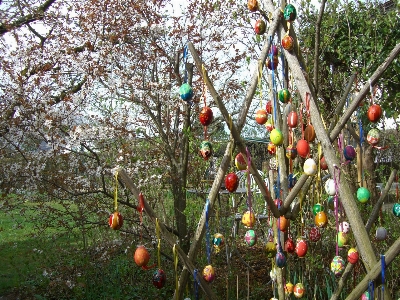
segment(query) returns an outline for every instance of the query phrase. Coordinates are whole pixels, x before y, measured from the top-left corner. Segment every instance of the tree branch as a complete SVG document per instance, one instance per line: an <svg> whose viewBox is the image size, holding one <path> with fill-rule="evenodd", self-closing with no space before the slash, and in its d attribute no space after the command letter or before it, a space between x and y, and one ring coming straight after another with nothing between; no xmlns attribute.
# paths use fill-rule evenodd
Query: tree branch
<svg viewBox="0 0 400 300"><path fill-rule="evenodd" d="M313 82L315 90L315 93L318 94L319 85L318 82L319 76L318 78L319 69L320 41L320 32L325 6L326 0L322 0L318 17L315 28L316 32L315 33L315 44L314 65L314 71Z"/></svg>

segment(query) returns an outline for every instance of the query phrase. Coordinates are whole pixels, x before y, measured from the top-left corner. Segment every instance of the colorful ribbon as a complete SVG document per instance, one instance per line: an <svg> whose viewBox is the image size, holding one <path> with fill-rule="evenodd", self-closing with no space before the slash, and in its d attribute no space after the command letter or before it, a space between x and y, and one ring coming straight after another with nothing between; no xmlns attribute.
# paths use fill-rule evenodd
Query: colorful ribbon
<svg viewBox="0 0 400 300"><path fill-rule="evenodd" d="M210 240L209 223L208 225L209 217L209 211L210 203L208 198L206 201L206 248L208 264L211 264L211 255Z"/></svg>

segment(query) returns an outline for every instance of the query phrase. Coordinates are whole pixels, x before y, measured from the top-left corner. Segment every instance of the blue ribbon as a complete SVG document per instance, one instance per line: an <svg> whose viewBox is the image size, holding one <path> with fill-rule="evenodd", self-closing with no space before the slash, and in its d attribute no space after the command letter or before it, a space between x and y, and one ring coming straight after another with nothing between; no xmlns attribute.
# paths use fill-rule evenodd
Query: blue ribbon
<svg viewBox="0 0 400 300"><path fill-rule="evenodd" d="M209 199L207 199L206 202L206 247L208 263L209 265L211 262L210 257L211 253L210 246L210 236L208 223L209 217L209 205L210 207Z"/></svg>
<svg viewBox="0 0 400 300"><path fill-rule="evenodd" d="M369 284L368 289L369 295L369 299L374 299L374 285L373 281L370 281Z"/></svg>
<svg viewBox="0 0 400 300"><path fill-rule="evenodd" d="M282 69L282 78L283 78L282 80L284 83L285 79L285 65L284 54L282 50L282 46L281 48L281 53L280 57L281 55Z"/></svg>
<svg viewBox="0 0 400 300"><path fill-rule="evenodd" d="M382 295L382 299L384 299L384 292L385 276L385 255L381 255L381 279L382 283L381 281L382 286L381 284Z"/></svg>
<svg viewBox="0 0 400 300"><path fill-rule="evenodd" d="M199 294L198 290L199 284L197 276L198 272L198 271L196 268L194 271L193 277L194 275L194 287L195 299L198 300L199 298Z"/></svg>
<svg viewBox="0 0 400 300"><path fill-rule="evenodd" d="M183 53L183 58L185 71L184 76L184 83L187 83L187 79L188 77L186 65L187 61L188 47L189 46L185 45Z"/></svg>
<svg viewBox="0 0 400 300"><path fill-rule="evenodd" d="M361 117L360 111L360 107L358 107L357 113L359 125L359 133L360 141L360 145L361 147L364 141L364 136Z"/></svg>

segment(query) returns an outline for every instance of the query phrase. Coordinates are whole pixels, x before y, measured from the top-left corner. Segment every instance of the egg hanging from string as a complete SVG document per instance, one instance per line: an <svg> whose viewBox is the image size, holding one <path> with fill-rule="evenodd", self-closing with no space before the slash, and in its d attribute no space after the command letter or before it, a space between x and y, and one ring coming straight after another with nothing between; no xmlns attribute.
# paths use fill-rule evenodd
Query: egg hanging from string
<svg viewBox="0 0 400 300"><path fill-rule="evenodd" d="M315 159L309 158L305 161L303 168L305 174L309 176L312 176L316 174L317 170L317 165L314 160Z"/></svg>
<svg viewBox="0 0 400 300"><path fill-rule="evenodd" d="M242 153L238 153L235 158L235 164L237 168L237 169L242 171L247 169L247 164L244 157L243 157Z"/></svg>
<svg viewBox="0 0 400 300"><path fill-rule="evenodd" d="M267 101L265 110L266 110L268 114L272 114L272 103L270 99L269 101Z"/></svg>
<svg viewBox="0 0 400 300"><path fill-rule="evenodd" d="M323 211L319 211L315 216L315 225L321 228L326 226L328 222L327 216L325 212Z"/></svg>
<svg viewBox="0 0 400 300"><path fill-rule="evenodd" d="M285 289L285 294L288 295L289 295L293 293L294 285L289 281L290 282L286 282L284 289Z"/></svg>
<svg viewBox="0 0 400 300"><path fill-rule="evenodd" d="M307 242L303 239L302 238L298 238L296 244L296 246L295 251L298 256L299 257L303 257L307 254L308 248Z"/></svg>
<svg viewBox="0 0 400 300"><path fill-rule="evenodd" d="M333 196L336 194L336 189L335 182L332 178L328 179L325 183L324 188L325 186L325 190L328 195Z"/></svg>
<svg viewBox="0 0 400 300"><path fill-rule="evenodd" d="M297 156L297 151L296 147L292 146L294 145L289 145L286 149L286 157L290 159L295 159Z"/></svg>
<svg viewBox="0 0 400 300"><path fill-rule="evenodd" d="M239 183L239 179L236 173L232 172L232 173L227 174L225 178L225 188L231 193L235 192L237 190Z"/></svg>
<svg viewBox="0 0 400 300"><path fill-rule="evenodd" d="M287 117L287 123L290 128L296 128L298 124L298 116L297 112L293 111L289 112L289 113Z"/></svg>
<svg viewBox="0 0 400 300"><path fill-rule="evenodd" d="M270 132L275 128L273 124L272 118L268 118L267 122L265 124L265 128L266 128L268 132Z"/></svg>
<svg viewBox="0 0 400 300"><path fill-rule="evenodd" d="M397 217L400 217L400 203L395 203L393 206L392 210L393 214Z"/></svg>
<svg viewBox="0 0 400 300"><path fill-rule="evenodd" d="M285 216L280 216L277 220L277 224L280 231L285 232L287 229L289 225L289 219L286 219Z"/></svg>
<svg viewBox="0 0 400 300"><path fill-rule="evenodd" d="M377 241L384 241L387 237L387 229L384 227L378 227L376 230L376 232L375 237Z"/></svg>
<svg viewBox="0 0 400 300"><path fill-rule="evenodd" d="M368 189L364 187L359 187L357 191L357 198L360 203L367 203L370 198L370 193Z"/></svg>
<svg viewBox="0 0 400 300"><path fill-rule="evenodd" d="M256 12L258 9L258 1L256 0L248 0L248 9L252 12Z"/></svg>
<svg viewBox="0 0 400 300"><path fill-rule="evenodd" d="M345 262L341 256L335 256L332 261L330 267L331 265L331 270L333 274L337 277L341 276L345 268Z"/></svg>
<svg viewBox="0 0 400 300"><path fill-rule="evenodd" d="M297 16L297 12L295 7L291 4L287 4L284 9L283 16L284 14L284 19L287 21L293 22L296 18Z"/></svg>
<svg viewBox="0 0 400 300"><path fill-rule="evenodd" d="M266 250L267 256L268 258L272 258L275 257L275 256L277 252L276 246L273 241L268 241L266 244L265 248Z"/></svg>
<svg viewBox="0 0 400 300"><path fill-rule="evenodd" d="M348 262L352 264L356 264L357 263L359 259L359 255L358 251L354 248L350 248L348 251L348 255L347 258Z"/></svg>
<svg viewBox="0 0 400 300"><path fill-rule="evenodd" d="M322 204L318 203L316 203L313 207L313 214L315 217L318 212L324 211L324 208Z"/></svg>
<svg viewBox="0 0 400 300"><path fill-rule="evenodd" d="M137 265L137 266L142 267L148 266L147 265L150 259L150 256L146 248L142 245L141 245L136 248L134 255L134 260Z"/></svg>
<svg viewBox="0 0 400 300"><path fill-rule="evenodd" d="M278 129L277 130L276 128L272 130L270 134L270 138L271 142L278 146L282 144L283 142L283 136L282 132Z"/></svg>
<svg viewBox="0 0 400 300"><path fill-rule="evenodd" d="M155 287L159 289L163 288L165 286L166 280L166 276L165 272L161 269L158 269L154 272L152 282Z"/></svg>
<svg viewBox="0 0 400 300"><path fill-rule="evenodd" d="M242 222L245 227L252 228L255 224L256 219L255 216L254 212L246 211L242 216Z"/></svg>
<svg viewBox="0 0 400 300"><path fill-rule="evenodd" d="M298 141L296 146L297 152L300 157L305 158L309 155L310 151L310 147L308 142L306 140L302 139Z"/></svg>
<svg viewBox="0 0 400 300"><path fill-rule="evenodd" d="M272 60L270 54L267 58L266 64L268 68L268 69L273 70L275 70L277 67L279 63L279 57L277 55L273 55Z"/></svg>
<svg viewBox="0 0 400 300"><path fill-rule="evenodd" d="M186 101L190 101L193 97L193 90L191 86L187 83L183 83L185 84L182 84L179 90L180 96L182 100Z"/></svg>
<svg viewBox="0 0 400 300"><path fill-rule="evenodd" d="M337 244L339 248L340 246L340 248L348 244L348 234L342 232L338 232L337 235Z"/></svg>
<svg viewBox="0 0 400 300"><path fill-rule="evenodd" d="M213 154L213 150L211 142L210 143L207 139L200 144L200 154L203 158L204 160L208 160Z"/></svg>
<svg viewBox="0 0 400 300"><path fill-rule="evenodd" d="M374 128L370 130L367 135L367 141L370 145L374 146L378 144L380 140L380 131L378 129Z"/></svg>
<svg viewBox="0 0 400 300"><path fill-rule="evenodd" d="M312 242L316 242L320 240L321 238L321 233L318 227L315 226L311 228L309 232L309 238Z"/></svg>
<svg viewBox="0 0 400 300"><path fill-rule="evenodd" d="M362 294L361 299L362 300L373 300L373 298L370 294L369 291L366 291Z"/></svg>
<svg viewBox="0 0 400 300"><path fill-rule="evenodd" d="M118 212L114 212L114 213L110 215L109 220L109 226L114 230L118 230L122 227L123 223L123 219L122 215Z"/></svg>
<svg viewBox="0 0 400 300"><path fill-rule="evenodd" d="M354 160L356 156L356 152L355 148L351 145L347 145L344 149L343 151L343 155L346 160L348 161L352 161Z"/></svg>
<svg viewBox="0 0 400 300"><path fill-rule="evenodd" d="M305 289L303 284L301 283L297 283L294 287L293 292L296 298L301 298L303 297L305 293Z"/></svg>
<svg viewBox="0 0 400 300"><path fill-rule="evenodd" d="M212 265L208 265L203 269L203 273L202 273L204 280L210 283L214 281L215 277L215 271Z"/></svg>
<svg viewBox="0 0 400 300"><path fill-rule="evenodd" d="M281 251L277 251L276 258L275 256L276 264L279 268L282 268L286 266L286 258L285 254Z"/></svg>
<svg viewBox="0 0 400 300"><path fill-rule="evenodd" d="M289 253L294 253L295 249L295 244L293 240L289 237L285 242L284 247L285 251L287 251Z"/></svg>
<svg viewBox="0 0 400 300"><path fill-rule="evenodd" d="M263 35L266 31L266 24L264 20L260 19L258 19L255 24L254 26L254 30L257 35Z"/></svg>
<svg viewBox="0 0 400 300"><path fill-rule="evenodd" d="M349 233L350 229L350 224L348 222L344 221L340 223L339 222L338 228L340 232Z"/></svg>
<svg viewBox="0 0 400 300"><path fill-rule="evenodd" d="M276 152L276 146L273 142L269 142L267 146L267 150L270 155L274 155Z"/></svg>
<svg viewBox="0 0 400 300"><path fill-rule="evenodd" d="M251 230L247 230L245 234L245 242L247 246L251 247L255 245L257 241L257 236L254 230L250 229Z"/></svg>
<svg viewBox="0 0 400 300"><path fill-rule="evenodd" d="M291 36L287 35L286 35L282 38L281 43L282 47L286 50L290 52L291 51L294 49L294 40Z"/></svg>
<svg viewBox="0 0 400 300"><path fill-rule="evenodd" d="M291 97L291 95L288 89L284 88L284 89L279 90L278 94L278 98L280 102L284 103L288 103Z"/></svg>
<svg viewBox="0 0 400 300"><path fill-rule="evenodd" d="M369 120L370 121L374 123L378 122L382 115L382 109L380 105L376 104L372 104L369 108L367 112L367 116Z"/></svg>
<svg viewBox="0 0 400 300"><path fill-rule="evenodd" d="M267 111L263 109L258 109L260 110L257 110L255 117L256 122L261 125L263 125L267 122L268 118L268 116Z"/></svg>
<svg viewBox="0 0 400 300"><path fill-rule="evenodd" d="M304 131L304 139L310 143L311 143L315 140L316 136L315 130L313 126L314 125L308 124Z"/></svg>
<svg viewBox="0 0 400 300"><path fill-rule="evenodd" d="M322 156L320 160L320 166L322 170L327 170L328 168L328 166L324 156Z"/></svg>
<svg viewBox="0 0 400 300"><path fill-rule="evenodd" d="M214 249L217 251L215 252L219 252L224 245L225 245L225 241L224 236L220 233L216 233L214 236L212 241Z"/></svg>
<svg viewBox="0 0 400 300"><path fill-rule="evenodd" d="M204 126L207 126L211 124L213 119L213 112L210 107L205 106L207 107L203 107L201 111L200 110L199 119L200 123Z"/></svg>

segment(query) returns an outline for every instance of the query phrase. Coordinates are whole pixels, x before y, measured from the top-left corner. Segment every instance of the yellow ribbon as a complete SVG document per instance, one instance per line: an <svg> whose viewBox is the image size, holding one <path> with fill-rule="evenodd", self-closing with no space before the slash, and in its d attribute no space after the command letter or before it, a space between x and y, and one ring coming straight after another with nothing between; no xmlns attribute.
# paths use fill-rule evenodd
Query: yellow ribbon
<svg viewBox="0 0 400 300"><path fill-rule="evenodd" d="M176 290L175 294L176 296L176 300L179 300L178 290L179 288L178 269L177 271L178 262L178 258L177 249L176 250L177 245L175 243L173 247L174 265L175 272Z"/></svg>
<svg viewBox="0 0 400 300"><path fill-rule="evenodd" d="M258 84L260 96L260 106L261 110L263 108L262 101L262 89L261 82L262 78L263 64L261 60L259 60L258 77Z"/></svg>
<svg viewBox="0 0 400 300"><path fill-rule="evenodd" d="M161 239L160 238L160 228L158 218L156 218L156 232L158 240L158 265L159 269L161 269L160 254Z"/></svg>
<svg viewBox="0 0 400 300"><path fill-rule="evenodd" d="M118 200L117 202L118 194L118 171L116 171L115 176L115 182L114 199L114 208L117 213L118 210Z"/></svg>

